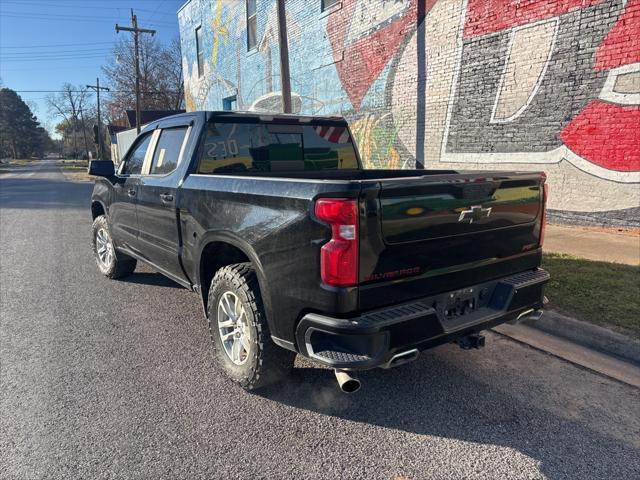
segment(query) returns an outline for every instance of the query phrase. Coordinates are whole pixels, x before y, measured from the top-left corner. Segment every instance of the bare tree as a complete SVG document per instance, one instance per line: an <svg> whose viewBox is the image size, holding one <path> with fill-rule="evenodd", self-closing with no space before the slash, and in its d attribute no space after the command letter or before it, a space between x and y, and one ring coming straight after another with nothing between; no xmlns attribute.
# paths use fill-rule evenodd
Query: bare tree
<svg viewBox="0 0 640 480"><path fill-rule="evenodd" d="M161 45L155 37L143 36L140 40L140 70L141 108L151 110L173 110L182 108L184 96L179 41L175 40L168 46ZM110 97L106 102L107 116L114 121L123 116L125 110L135 108L135 82L134 49L133 40L129 38L123 38L118 41L114 48L114 58L107 64L102 67L111 90Z"/></svg>
<svg viewBox="0 0 640 480"><path fill-rule="evenodd" d="M81 86L76 87L69 83L65 83L62 87L60 92L46 96L47 105L51 114L62 119L63 123L67 125L66 131L71 133L71 139L73 142L73 151L76 156L78 152L78 130L81 130L86 154L89 158L89 149L87 140L87 135L85 122L80 122L83 110L87 108L88 98L90 94L86 88Z"/></svg>
<svg viewBox="0 0 640 480"><path fill-rule="evenodd" d="M160 91L165 92L165 102L171 109L175 110L183 108L184 104L184 87L182 67L182 56L179 38L174 38L172 42L163 50L162 55L161 72L162 74L161 79L163 87Z"/></svg>

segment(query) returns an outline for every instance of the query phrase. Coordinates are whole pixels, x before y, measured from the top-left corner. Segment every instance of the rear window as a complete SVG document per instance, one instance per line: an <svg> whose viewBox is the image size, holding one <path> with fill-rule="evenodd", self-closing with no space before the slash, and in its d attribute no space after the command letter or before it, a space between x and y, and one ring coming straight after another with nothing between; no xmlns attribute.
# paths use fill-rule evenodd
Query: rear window
<svg viewBox="0 0 640 480"><path fill-rule="evenodd" d="M200 150L199 164L197 174L290 171L312 171L332 169L357 169L358 165L355 151L347 127L341 126L229 123L216 123L212 122L207 124Z"/></svg>

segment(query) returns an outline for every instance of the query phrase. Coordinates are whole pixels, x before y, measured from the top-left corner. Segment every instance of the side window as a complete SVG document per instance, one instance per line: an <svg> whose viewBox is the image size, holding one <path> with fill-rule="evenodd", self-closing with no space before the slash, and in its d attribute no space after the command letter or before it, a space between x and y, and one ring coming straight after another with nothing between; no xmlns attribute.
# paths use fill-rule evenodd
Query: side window
<svg viewBox="0 0 640 480"><path fill-rule="evenodd" d="M323 12L335 5L340 1L338 0L321 0L321 11L323 11Z"/></svg>
<svg viewBox="0 0 640 480"><path fill-rule="evenodd" d="M166 174L172 172L177 167L180 153L187 129L186 127L163 129L158 140L152 161L150 174Z"/></svg>
<svg viewBox="0 0 640 480"><path fill-rule="evenodd" d="M196 39L196 48L197 62L198 76L202 77L204 73L204 60L203 47L202 28L198 26L195 31Z"/></svg>
<svg viewBox="0 0 640 480"><path fill-rule="evenodd" d="M146 134L137 144L127 157L121 173L125 175L137 175L141 173L145 156L151 140L151 132Z"/></svg>
<svg viewBox="0 0 640 480"><path fill-rule="evenodd" d="M223 99L223 110L228 111L232 111L237 110L237 97L238 96L234 95L233 96L227 97Z"/></svg>
<svg viewBox="0 0 640 480"><path fill-rule="evenodd" d="M257 35L257 23L256 4L256 0L246 0L247 43L247 51L257 47L258 40Z"/></svg>

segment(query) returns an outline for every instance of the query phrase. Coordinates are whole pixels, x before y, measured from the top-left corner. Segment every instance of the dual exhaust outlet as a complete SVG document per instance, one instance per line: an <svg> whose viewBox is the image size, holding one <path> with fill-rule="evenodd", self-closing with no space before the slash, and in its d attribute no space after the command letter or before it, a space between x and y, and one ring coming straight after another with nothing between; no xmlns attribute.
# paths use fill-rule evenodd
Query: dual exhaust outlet
<svg viewBox="0 0 640 480"><path fill-rule="evenodd" d="M361 387L361 382L356 376L355 372L339 369L335 369L334 371L340 390L344 393L356 393ZM387 369L415 360L418 357L419 353L417 349L414 349L399 353L393 356L388 362L380 367Z"/></svg>
<svg viewBox="0 0 640 480"><path fill-rule="evenodd" d="M355 372L339 369L333 370L340 389L343 393L356 393L361 387L361 382L357 377ZM418 357L419 353L418 349L412 349L396 354L386 363L380 366L386 369L401 365L413 361ZM478 349L483 348L485 344L485 336L476 333L467 335L454 341L461 347L466 350L473 348ZM524 320L538 320L544 312L540 309L530 309L521 313L514 321L508 323L518 323ZM544 296L544 304L549 301Z"/></svg>

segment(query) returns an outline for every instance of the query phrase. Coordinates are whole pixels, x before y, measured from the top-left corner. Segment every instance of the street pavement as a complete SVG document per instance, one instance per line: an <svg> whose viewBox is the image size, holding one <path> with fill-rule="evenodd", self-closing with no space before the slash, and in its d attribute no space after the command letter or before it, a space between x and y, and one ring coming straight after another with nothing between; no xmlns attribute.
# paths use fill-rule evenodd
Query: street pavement
<svg viewBox="0 0 640 480"><path fill-rule="evenodd" d="M47 162L0 175L0 479L312 478L317 479L484 478L640 478L640 391L498 335L488 333L486 349L466 352L451 344L423 353L417 361L396 369L364 372L361 392L348 396L338 391L331 371L298 358L293 376L283 385L260 394L248 394L225 379L214 367L207 330L197 296L144 267L123 281L108 280L97 272L90 249L90 184L67 182L53 164Z"/></svg>

